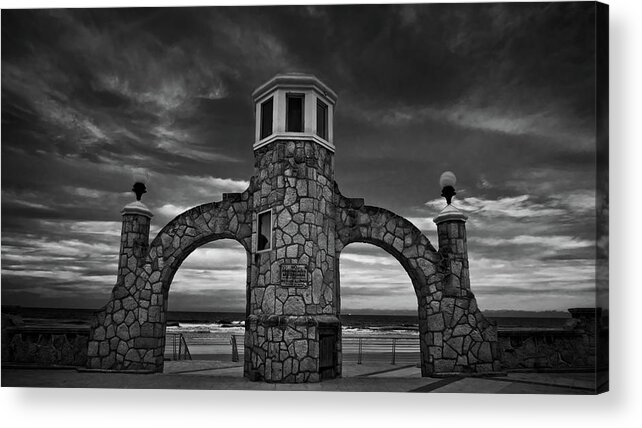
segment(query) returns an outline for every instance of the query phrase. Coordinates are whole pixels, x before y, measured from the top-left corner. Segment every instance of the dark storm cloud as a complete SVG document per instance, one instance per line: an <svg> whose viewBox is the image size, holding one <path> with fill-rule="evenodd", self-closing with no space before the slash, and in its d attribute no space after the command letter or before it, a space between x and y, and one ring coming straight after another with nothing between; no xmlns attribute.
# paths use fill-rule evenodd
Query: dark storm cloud
<svg viewBox="0 0 642 428"><path fill-rule="evenodd" d="M150 174L145 202L154 212L153 232L190 206L219 199L222 193L245 190L252 172L253 113L250 95L253 89L278 72L313 72L339 93L336 124L336 177L342 192L409 217L436 243L432 218L441 208L437 180L442 170L453 169L459 178L457 203L471 215L468 224L473 282L484 308L534 307L532 302L519 300L530 283L541 306L586 304L583 297L558 300L555 287L588 287L595 227L594 44L594 5L590 3L494 4L180 8L2 11L2 292L4 300L62 305L74 301L93 306L109 293L116 271L120 208L131 200L130 188L134 171ZM362 246L342 253L344 308L373 308L392 300L396 308L412 308L414 296L398 263L390 256ZM245 251L225 244L215 252L205 249L190 256L176 276L174 309L187 309L213 289L220 294L215 310L242 302L245 278ZM567 284L552 283L548 299L544 282L564 274ZM81 300L69 298L75 283Z"/></svg>

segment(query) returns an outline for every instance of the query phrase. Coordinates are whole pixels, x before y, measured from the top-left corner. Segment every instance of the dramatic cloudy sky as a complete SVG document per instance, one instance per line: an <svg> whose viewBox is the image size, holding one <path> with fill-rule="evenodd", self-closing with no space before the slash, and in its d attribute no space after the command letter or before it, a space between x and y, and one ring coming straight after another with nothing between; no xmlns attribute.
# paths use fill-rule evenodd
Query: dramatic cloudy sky
<svg viewBox="0 0 642 428"><path fill-rule="evenodd" d="M153 233L189 206L220 199L222 192L244 191L253 170L253 113L250 94L254 88L281 71L313 72L340 95L335 118L336 178L343 193L407 216L436 244L433 218L445 204L439 197L438 177L443 170L454 170L459 178L456 205L467 212L472 286L483 309L563 310L573 306L594 306L595 202L594 14L592 4L501 4L404 6L134 9L2 11L2 303L35 306L98 307L105 303L115 280L120 228L120 209L131 200L132 171L146 170L151 175L144 201L154 213ZM171 288L170 308L186 310L241 310L244 306L245 256L239 243L222 240L194 252L183 264ZM374 309L391 311L417 308L409 278L395 259L373 246L353 244L341 255L343 308L345 312Z"/></svg>

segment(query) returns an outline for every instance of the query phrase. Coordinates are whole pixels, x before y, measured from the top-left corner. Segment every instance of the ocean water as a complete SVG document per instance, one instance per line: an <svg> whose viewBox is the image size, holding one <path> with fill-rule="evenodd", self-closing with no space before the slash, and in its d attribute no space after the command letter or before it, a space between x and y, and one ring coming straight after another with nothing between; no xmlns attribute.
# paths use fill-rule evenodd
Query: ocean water
<svg viewBox="0 0 642 428"><path fill-rule="evenodd" d="M179 326L187 331L204 330L220 333L241 331L245 317L244 313L232 312L203 312L169 311L167 316L168 330L173 327ZM341 319L344 332L357 334L368 333L404 332L404 334L411 334L417 331L418 321L416 316L408 315L392 315L342 314ZM44 308L36 308L2 305L2 313L16 315L22 318L28 323L46 323L50 321L74 323L89 323L96 311L92 309ZM496 317L491 316L487 318L497 323L499 328L524 327L549 328L560 328L569 317Z"/></svg>

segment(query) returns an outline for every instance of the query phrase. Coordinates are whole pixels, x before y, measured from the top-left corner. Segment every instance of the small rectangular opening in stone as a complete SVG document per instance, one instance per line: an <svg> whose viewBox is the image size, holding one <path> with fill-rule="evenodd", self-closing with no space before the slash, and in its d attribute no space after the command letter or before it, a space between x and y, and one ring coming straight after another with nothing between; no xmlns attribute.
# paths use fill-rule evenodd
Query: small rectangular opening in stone
<svg viewBox="0 0 642 428"><path fill-rule="evenodd" d="M257 247L257 251L263 251L271 249L272 223L271 215L271 211L266 211L259 214L258 219L258 232Z"/></svg>

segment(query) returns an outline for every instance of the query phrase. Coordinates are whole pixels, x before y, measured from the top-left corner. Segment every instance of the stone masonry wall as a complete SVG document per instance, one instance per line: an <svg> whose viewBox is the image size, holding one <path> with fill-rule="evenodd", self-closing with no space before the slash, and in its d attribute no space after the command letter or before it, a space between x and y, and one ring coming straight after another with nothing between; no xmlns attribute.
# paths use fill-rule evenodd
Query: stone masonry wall
<svg viewBox="0 0 642 428"><path fill-rule="evenodd" d="M249 252L251 232L249 209L250 195L247 191L242 194L226 194L221 202L205 204L191 209L180 215L165 226L151 244L148 251L140 256L133 250L127 261L127 270L120 274L108 304L97 313L91 328L87 354L89 368L108 370L125 370L162 371L165 340L167 297L172 278L182 262L195 248L214 240L228 238L238 240ZM140 214L137 218L124 217L124 221L133 224L143 224ZM123 231L130 230L128 225Z"/></svg>
<svg viewBox="0 0 642 428"><path fill-rule="evenodd" d="M470 288L470 283L465 220L463 214L461 219L457 220L438 221L439 251L442 257L442 265L447 273L444 277L443 290L440 302L436 299L428 306L430 329L437 330L443 325L443 333L434 332L433 337L435 344L444 343L440 356L438 349L434 354L436 371L475 372L497 371L501 369L496 326L486 319L478 308L476 300Z"/></svg>
<svg viewBox="0 0 642 428"><path fill-rule="evenodd" d="M418 309L422 375L426 376L438 373L463 372L486 372L500 369L498 358L496 327L486 320L477 306L476 300L469 288L467 257L464 265L461 253L454 252L446 245L442 254L442 243L440 239L440 252L436 251L427 238L413 225L405 219L385 209L364 205L363 199L345 199L336 188L337 206L337 258L344 247L353 242L363 242L377 245L395 257L408 273L418 299ZM458 227L455 234L445 236L455 248L465 249L465 234L460 236Z"/></svg>
<svg viewBox="0 0 642 428"><path fill-rule="evenodd" d="M271 209L273 226L271 250L255 253L251 261L250 310L249 322L253 327L246 335L246 376L273 382L319 381L318 327L320 318L330 325L339 325L336 308L334 230L335 232L333 182L333 154L325 148L311 141L277 141L255 151L255 191L253 201L253 244L256 249L257 235L256 225L258 213ZM281 283L280 273L283 265L297 265L307 271L307 281L298 285Z"/></svg>
<svg viewBox="0 0 642 428"><path fill-rule="evenodd" d="M87 348L89 332L89 328L77 328L63 327L57 328L21 326L2 328L2 364L9 363L31 365L41 367L84 366L87 361Z"/></svg>
<svg viewBox="0 0 642 428"><path fill-rule="evenodd" d="M135 276L139 267L148 251L148 245L150 225L151 218L144 215L132 213L124 213L122 221L121 243L118 273L118 278L124 278L128 275Z"/></svg>
<svg viewBox="0 0 642 428"><path fill-rule="evenodd" d="M498 341L503 369L542 369L595 368L595 352L590 346L587 335L580 331L566 330L543 330L529 329L531 330L503 331L498 332Z"/></svg>
<svg viewBox="0 0 642 428"><path fill-rule="evenodd" d="M469 262L468 261L465 221L444 221L437 224L439 245L440 252L445 259L449 272L444 281L445 292L450 295L457 296L461 294L460 290L470 290ZM468 294L464 291L463 294Z"/></svg>
<svg viewBox="0 0 642 428"><path fill-rule="evenodd" d="M553 329L549 328L522 328L516 329L506 328L498 332L499 346L501 354L502 367L509 370L514 369L573 369L602 370L608 366L608 360L601 358L604 354L600 353L598 347L600 340L608 340L608 327L603 325L601 308L570 308L571 319L567 320L562 328Z"/></svg>
<svg viewBox="0 0 642 428"><path fill-rule="evenodd" d="M286 382L291 383L314 382L319 381L318 365L318 322L315 318L306 316L296 317L288 317L284 323L283 318L278 316L262 317L252 315L247 319L245 344L252 344L252 353L246 352L245 362L248 367L248 376L253 380L264 380L270 382Z"/></svg>

